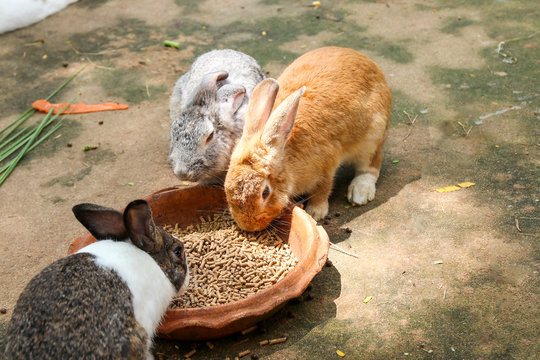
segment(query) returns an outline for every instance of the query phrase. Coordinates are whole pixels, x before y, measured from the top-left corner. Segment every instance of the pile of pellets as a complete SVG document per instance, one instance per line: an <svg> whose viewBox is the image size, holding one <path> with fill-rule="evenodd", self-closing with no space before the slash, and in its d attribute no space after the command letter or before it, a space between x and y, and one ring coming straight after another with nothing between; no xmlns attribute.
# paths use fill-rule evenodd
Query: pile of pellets
<svg viewBox="0 0 540 360"><path fill-rule="evenodd" d="M245 298L257 292L270 287L279 281L297 264L297 260L291 251L289 245L283 242L276 233L269 229L254 233L241 230L231 218L222 214L215 214L213 218L201 218L201 223L196 226L191 225L181 230L178 225L172 226L168 225L163 228L183 241L189 266L190 278L188 288L183 295L174 299L171 308L196 308L226 304Z"/></svg>

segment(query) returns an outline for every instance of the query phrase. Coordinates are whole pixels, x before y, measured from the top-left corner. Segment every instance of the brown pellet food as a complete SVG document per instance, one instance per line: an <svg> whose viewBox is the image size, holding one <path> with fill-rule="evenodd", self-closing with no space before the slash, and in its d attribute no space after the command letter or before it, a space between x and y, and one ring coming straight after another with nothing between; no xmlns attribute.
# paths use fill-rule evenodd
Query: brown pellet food
<svg viewBox="0 0 540 360"><path fill-rule="evenodd" d="M283 242L275 231L269 229L254 233L241 230L231 218L223 214L216 214L212 217L201 217L201 223L195 226L191 225L181 230L178 225L172 226L168 225L163 228L183 241L189 265L190 280L186 292L181 296L173 299L171 307L194 308L213 306L230 303L247 297L257 292L268 288L278 282L297 264L297 260L291 251L289 245Z"/></svg>

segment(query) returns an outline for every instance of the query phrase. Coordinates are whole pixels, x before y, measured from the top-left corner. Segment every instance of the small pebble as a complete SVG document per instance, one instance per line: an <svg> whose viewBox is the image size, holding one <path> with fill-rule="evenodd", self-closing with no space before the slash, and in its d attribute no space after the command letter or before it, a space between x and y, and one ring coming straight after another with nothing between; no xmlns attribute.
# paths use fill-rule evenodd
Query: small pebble
<svg viewBox="0 0 540 360"><path fill-rule="evenodd" d="M347 226L344 230L345 232L350 234L351 233L354 231L350 228L348 227Z"/></svg>
<svg viewBox="0 0 540 360"><path fill-rule="evenodd" d="M63 62L62 65L64 68L67 68L69 64L67 63L69 62Z"/></svg>
<svg viewBox="0 0 540 360"><path fill-rule="evenodd" d="M258 360L259 358L260 357L256 354L251 354L251 359L254 360Z"/></svg>
<svg viewBox="0 0 540 360"><path fill-rule="evenodd" d="M103 125L104 122L103 121L99 121L98 123L99 125Z"/></svg>
<svg viewBox="0 0 540 360"><path fill-rule="evenodd" d="M5 308L1 308L0 310L0 314L6 314L7 313L7 309Z"/></svg>
<svg viewBox="0 0 540 360"><path fill-rule="evenodd" d="M340 217L341 215L341 213L339 212L337 212L333 215L336 217Z"/></svg>
<svg viewBox="0 0 540 360"><path fill-rule="evenodd" d="M72 143L67 143L67 147L72 147L73 146Z"/></svg>

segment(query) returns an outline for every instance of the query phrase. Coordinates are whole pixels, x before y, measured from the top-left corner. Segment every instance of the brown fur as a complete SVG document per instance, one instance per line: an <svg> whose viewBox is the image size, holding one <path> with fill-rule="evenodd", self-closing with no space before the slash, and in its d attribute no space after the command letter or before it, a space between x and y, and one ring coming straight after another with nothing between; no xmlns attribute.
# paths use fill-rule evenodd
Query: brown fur
<svg viewBox="0 0 540 360"><path fill-rule="evenodd" d="M354 165L360 188L365 181L360 177L365 173L370 174L374 193L374 182L378 177L382 159L382 148L386 135L391 109L391 94L381 70L367 57L351 49L328 47L306 53L289 65L278 79L279 91L273 103L274 90L269 79L258 85L252 96L243 135L232 156L229 172L226 179L225 188L233 217L245 230L259 230L266 227L272 219L279 215L291 197L303 194L311 196L306 210L317 219L324 217L328 210L328 197L331 191L334 174L341 163L348 162ZM303 86L307 87L299 103L293 128L287 142L286 117L294 118L295 92ZM357 188L350 190L349 199L355 206L365 202L354 195ZM261 196L265 182L271 185L271 195L264 201ZM268 122L264 125L264 103L273 108ZM366 194L367 200L371 200L372 196Z"/></svg>

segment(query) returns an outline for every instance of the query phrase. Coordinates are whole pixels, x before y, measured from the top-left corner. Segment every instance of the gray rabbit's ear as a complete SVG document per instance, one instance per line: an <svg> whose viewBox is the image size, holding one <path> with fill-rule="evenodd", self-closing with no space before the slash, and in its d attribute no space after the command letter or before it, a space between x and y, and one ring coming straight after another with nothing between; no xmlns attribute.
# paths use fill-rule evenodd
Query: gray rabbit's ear
<svg viewBox="0 0 540 360"><path fill-rule="evenodd" d="M242 104L245 97L246 90L244 86L231 84L226 84L219 89L217 93L217 98L223 110L228 113L232 116L239 108Z"/></svg>
<svg viewBox="0 0 540 360"><path fill-rule="evenodd" d="M214 72L206 74L203 78L201 82L201 87L205 87L211 89L215 89L217 92L217 83L220 81L227 79L229 75L228 72L224 71L216 71L218 72Z"/></svg>
<svg viewBox="0 0 540 360"><path fill-rule="evenodd" d="M218 82L224 80L229 76L228 72L224 71L217 71L205 75L202 80L192 102L196 106L203 106L208 105L213 102L217 99Z"/></svg>
<svg viewBox="0 0 540 360"><path fill-rule="evenodd" d="M128 236L124 223L122 213L116 210L93 204L85 203L74 206L72 210L75 216L82 225L98 240L110 239L117 240L125 240Z"/></svg>
<svg viewBox="0 0 540 360"><path fill-rule="evenodd" d="M153 220L151 209L145 200L136 200L129 203L124 212L124 221L129 237L134 245L148 253L154 253L160 251L163 247L163 240Z"/></svg>

